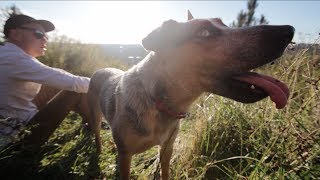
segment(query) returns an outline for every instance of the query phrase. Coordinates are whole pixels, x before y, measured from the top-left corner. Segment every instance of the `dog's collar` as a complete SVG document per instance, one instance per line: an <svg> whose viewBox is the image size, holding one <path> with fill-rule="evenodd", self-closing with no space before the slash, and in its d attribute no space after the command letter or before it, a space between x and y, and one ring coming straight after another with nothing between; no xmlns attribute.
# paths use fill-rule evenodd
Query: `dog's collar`
<svg viewBox="0 0 320 180"><path fill-rule="evenodd" d="M160 100L155 100L155 104L157 109L162 112L164 112L171 116L177 118L175 119L180 119L184 118L189 114L187 113L181 112L177 112L173 110L166 106L164 102Z"/></svg>

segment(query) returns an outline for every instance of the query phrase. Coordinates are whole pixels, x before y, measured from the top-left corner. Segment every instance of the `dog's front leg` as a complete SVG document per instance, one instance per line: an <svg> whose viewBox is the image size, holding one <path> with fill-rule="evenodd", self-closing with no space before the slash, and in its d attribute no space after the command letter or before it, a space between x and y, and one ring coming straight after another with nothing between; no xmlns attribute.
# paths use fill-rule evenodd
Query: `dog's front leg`
<svg viewBox="0 0 320 180"><path fill-rule="evenodd" d="M169 172L170 160L172 155L173 149L173 144L172 144L165 147L161 147L160 155L161 171L161 178L162 180L166 180L169 179Z"/></svg>
<svg viewBox="0 0 320 180"><path fill-rule="evenodd" d="M173 145L177 135L178 131L178 127L174 129L171 135L165 143L161 146L160 153L161 172L161 179L163 180L167 180L169 179L169 175L170 161L173 151Z"/></svg>
<svg viewBox="0 0 320 180"><path fill-rule="evenodd" d="M118 157L117 158L118 162L118 166L120 175L120 180L129 180L130 178L130 167L131 163L132 155L131 155L124 153L118 153Z"/></svg>

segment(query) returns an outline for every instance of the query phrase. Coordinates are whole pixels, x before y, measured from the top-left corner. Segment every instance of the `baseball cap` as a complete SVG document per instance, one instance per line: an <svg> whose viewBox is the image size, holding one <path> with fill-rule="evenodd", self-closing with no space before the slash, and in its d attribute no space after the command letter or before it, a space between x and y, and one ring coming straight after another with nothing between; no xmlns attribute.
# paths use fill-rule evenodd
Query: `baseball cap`
<svg viewBox="0 0 320 180"><path fill-rule="evenodd" d="M6 38L7 36L8 38L8 34L10 29L14 29L20 27L25 24L30 23L37 23L41 25L44 29L46 33L47 32L51 31L55 29L55 26L50 21L44 20L37 20L29 16L20 14L21 15L14 15L9 18L6 22L4 26L4 28L3 32Z"/></svg>

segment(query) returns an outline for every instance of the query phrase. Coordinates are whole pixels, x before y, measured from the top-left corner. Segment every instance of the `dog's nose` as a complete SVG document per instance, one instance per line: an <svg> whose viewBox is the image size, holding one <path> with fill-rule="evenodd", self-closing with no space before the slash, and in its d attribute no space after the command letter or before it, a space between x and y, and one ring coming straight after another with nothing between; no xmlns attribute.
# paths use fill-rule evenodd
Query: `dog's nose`
<svg viewBox="0 0 320 180"><path fill-rule="evenodd" d="M281 32L277 35L280 35L285 42L286 44L291 42L292 38L293 38L294 32L295 31L294 27L293 27L289 25L283 25L285 26L281 26L279 30L281 30L278 32Z"/></svg>
<svg viewBox="0 0 320 180"><path fill-rule="evenodd" d="M293 26L288 25L289 27L289 28L294 35L295 29Z"/></svg>
<svg viewBox="0 0 320 180"><path fill-rule="evenodd" d="M273 30L274 30L270 36L271 37L272 37L278 42L283 42L278 45L285 47L291 42L294 35L295 29L293 26L287 25L283 25L279 26L273 26Z"/></svg>
<svg viewBox="0 0 320 180"><path fill-rule="evenodd" d="M284 27L285 31L284 29L284 35L287 39L291 41L294 35L295 29L294 27L289 25L285 25Z"/></svg>

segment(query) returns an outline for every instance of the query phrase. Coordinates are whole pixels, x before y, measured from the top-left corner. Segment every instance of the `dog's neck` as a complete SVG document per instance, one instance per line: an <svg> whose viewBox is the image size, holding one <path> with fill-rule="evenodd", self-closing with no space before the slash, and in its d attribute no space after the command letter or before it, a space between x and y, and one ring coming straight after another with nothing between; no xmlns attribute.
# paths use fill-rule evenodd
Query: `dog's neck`
<svg viewBox="0 0 320 180"><path fill-rule="evenodd" d="M142 74L140 78L142 82L145 87L150 90L150 95L155 98L159 99L165 103L170 104L170 107L174 107L174 111L179 112L186 112L193 101L202 93L201 89L195 87L199 87L199 85L197 81L192 81L194 80L187 77L193 75L188 72L186 74L183 64L173 64L171 60L168 56L152 52L146 58L136 65L137 70Z"/></svg>

